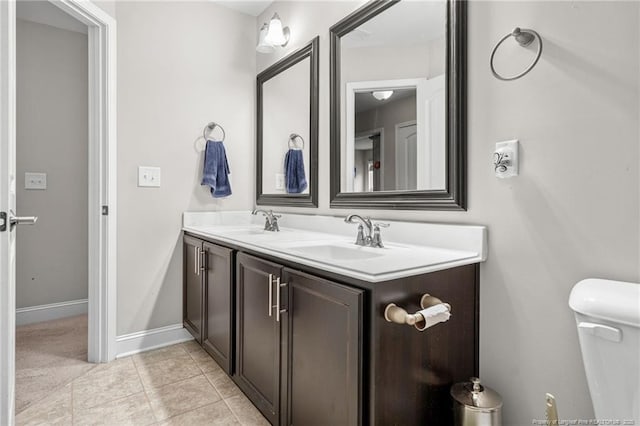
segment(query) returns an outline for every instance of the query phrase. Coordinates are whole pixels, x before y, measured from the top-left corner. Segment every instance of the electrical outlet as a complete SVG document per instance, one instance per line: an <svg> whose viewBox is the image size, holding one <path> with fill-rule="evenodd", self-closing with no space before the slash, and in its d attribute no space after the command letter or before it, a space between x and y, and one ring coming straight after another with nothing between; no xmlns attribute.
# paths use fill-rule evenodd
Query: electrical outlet
<svg viewBox="0 0 640 426"><path fill-rule="evenodd" d="M40 190L47 190L47 173L43 173L25 172L25 189Z"/></svg>
<svg viewBox="0 0 640 426"><path fill-rule="evenodd" d="M159 167L138 166L138 187L160 187L161 172Z"/></svg>
<svg viewBox="0 0 640 426"><path fill-rule="evenodd" d="M281 173L276 173L275 178L275 189L278 190L284 190L285 188L285 175Z"/></svg>

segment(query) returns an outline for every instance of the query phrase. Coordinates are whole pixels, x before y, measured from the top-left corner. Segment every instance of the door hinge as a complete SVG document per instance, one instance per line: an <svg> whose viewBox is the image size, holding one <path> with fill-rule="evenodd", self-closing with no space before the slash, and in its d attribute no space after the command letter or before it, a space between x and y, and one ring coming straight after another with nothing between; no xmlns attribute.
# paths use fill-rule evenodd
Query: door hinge
<svg viewBox="0 0 640 426"><path fill-rule="evenodd" d="M6 212L0 212L0 232L2 232L6 231L7 225L7 216Z"/></svg>
<svg viewBox="0 0 640 426"><path fill-rule="evenodd" d="M103 205L102 208L102 214L103 216L107 216L109 212L109 210L108 205Z"/></svg>

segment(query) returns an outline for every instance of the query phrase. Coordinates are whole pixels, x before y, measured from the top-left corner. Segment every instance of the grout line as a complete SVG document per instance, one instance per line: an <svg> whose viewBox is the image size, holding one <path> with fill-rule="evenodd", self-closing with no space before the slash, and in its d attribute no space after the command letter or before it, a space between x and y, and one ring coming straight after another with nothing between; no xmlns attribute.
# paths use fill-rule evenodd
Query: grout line
<svg viewBox="0 0 640 426"><path fill-rule="evenodd" d="M153 407L150 402L144 383L140 374L138 368L134 359L132 359L132 362L138 378L142 386L143 392L145 396L145 398L149 407L155 423L158 423L159 421L156 416Z"/></svg>
<svg viewBox="0 0 640 426"><path fill-rule="evenodd" d="M211 403L209 403L199 407L194 408L184 412L182 412L166 418L167 419L162 420L162 422L164 422L176 417L199 410L203 408L212 406L222 401L222 399L219 400ZM159 420L158 423L160 422Z"/></svg>
<svg viewBox="0 0 640 426"><path fill-rule="evenodd" d="M234 396L227 398L223 398L222 400L228 408L236 420L240 425L244 425L243 424L240 419L236 414L235 412L227 402L227 399L229 399L233 397Z"/></svg>

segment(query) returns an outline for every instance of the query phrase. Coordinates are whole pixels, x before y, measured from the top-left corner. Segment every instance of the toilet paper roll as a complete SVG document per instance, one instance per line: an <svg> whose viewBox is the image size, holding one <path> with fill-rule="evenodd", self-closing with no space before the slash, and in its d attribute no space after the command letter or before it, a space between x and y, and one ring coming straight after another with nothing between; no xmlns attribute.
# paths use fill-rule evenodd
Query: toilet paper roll
<svg viewBox="0 0 640 426"><path fill-rule="evenodd" d="M449 311L449 307L445 304L441 303L419 311L417 313L424 319L416 321L415 328L419 331L423 331L432 326L445 321L449 320L451 315Z"/></svg>

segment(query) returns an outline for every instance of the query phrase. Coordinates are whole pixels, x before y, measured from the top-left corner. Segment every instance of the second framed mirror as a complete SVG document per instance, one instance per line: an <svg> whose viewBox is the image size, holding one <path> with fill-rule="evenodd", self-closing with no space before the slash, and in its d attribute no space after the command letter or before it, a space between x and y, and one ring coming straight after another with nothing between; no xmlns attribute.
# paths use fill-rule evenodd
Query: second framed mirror
<svg viewBox="0 0 640 426"><path fill-rule="evenodd" d="M310 207L317 207L318 203L318 90L318 56L319 38L316 37L304 47L290 54L262 72L257 77L257 159L256 204L263 205Z"/></svg>
<svg viewBox="0 0 640 426"><path fill-rule="evenodd" d="M404 1L372 0L330 28L330 80L331 208L466 210L466 125L465 121L466 47L466 2L460 0Z"/></svg>

